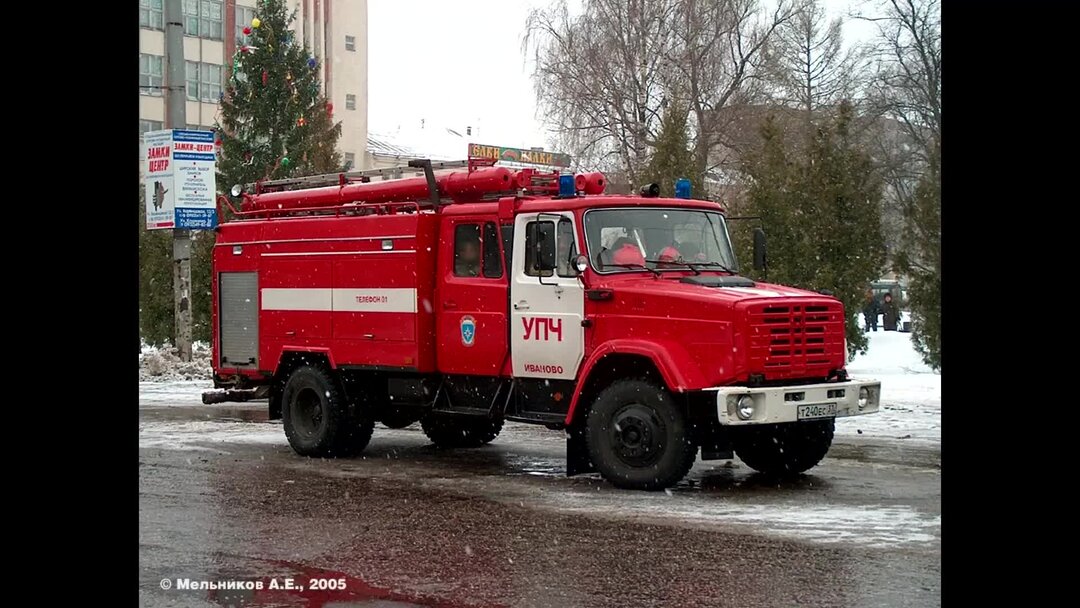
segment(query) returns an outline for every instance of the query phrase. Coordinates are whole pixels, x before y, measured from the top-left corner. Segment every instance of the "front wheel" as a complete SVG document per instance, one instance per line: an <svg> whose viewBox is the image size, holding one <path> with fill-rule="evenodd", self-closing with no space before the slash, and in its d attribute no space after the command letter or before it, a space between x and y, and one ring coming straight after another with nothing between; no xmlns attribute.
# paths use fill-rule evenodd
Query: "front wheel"
<svg viewBox="0 0 1080 608"><path fill-rule="evenodd" d="M831 445L834 433L834 419L744 427L733 438L735 452L742 461L757 472L773 475L792 475L802 473L817 465L824 457Z"/></svg>
<svg viewBox="0 0 1080 608"><path fill-rule="evenodd" d="M691 439L685 415L665 389L645 380L619 380L601 392L590 408L586 421L586 441L589 455L595 467L605 479L620 488L646 490L660 490L674 485L688 473L696 458L697 446Z"/></svg>

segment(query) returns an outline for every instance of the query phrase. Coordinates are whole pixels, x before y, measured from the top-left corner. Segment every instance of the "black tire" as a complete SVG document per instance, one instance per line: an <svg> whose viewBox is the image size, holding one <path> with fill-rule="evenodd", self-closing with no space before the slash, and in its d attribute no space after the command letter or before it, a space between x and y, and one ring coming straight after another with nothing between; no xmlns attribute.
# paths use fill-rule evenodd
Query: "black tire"
<svg viewBox="0 0 1080 608"><path fill-rule="evenodd" d="M379 422L390 429L400 429L405 428L420 420L422 413L419 409L397 408L385 408L380 415Z"/></svg>
<svg viewBox="0 0 1080 608"><path fill-rule="evenodd" d="M603 477L619 488L655 491L667 488L679 482L689 472L697 456L698 446L693 442L685 415L664 388L643 379L618 380L600 393L592 404L587 415L585 436L588 452L593 464Z"/></svg>
<svg viewBox="0 0 1080 608"><path fill-rule="evenodd" d="M301 366L290 374L282 395L283 423L290 445L299 455L317 457L337 457L354 455L364 449L369 444L375 422L358 407L351 407L338 382L323 368L312 366Z"/></svg>
<svg viewBox="0 0 1080 608"><path fill-rule="evenodd" d="M462 416L430 414L421 418L421 426L426 436L439 447L446 448L477 447L491 442L498 436L503 425L503 419L473 418Z"/></svg>
<svg viewBox="0 0 1080 608"><path fill-rule="evenodd" d="M771 475L794 475L802 473L816 466L825 456L831 445L834 433L834 419L746 427L733 434L734 449L739 458L748 466L757 471Z"/></svg>

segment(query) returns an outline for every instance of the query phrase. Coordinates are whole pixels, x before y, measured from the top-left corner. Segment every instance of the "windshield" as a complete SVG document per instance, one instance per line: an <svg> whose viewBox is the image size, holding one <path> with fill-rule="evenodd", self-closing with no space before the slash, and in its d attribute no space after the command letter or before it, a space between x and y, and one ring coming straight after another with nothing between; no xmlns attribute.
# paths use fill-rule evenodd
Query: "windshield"
<svg viewBox="0 0 1080 608"><path fill-rule="evenodd" d="M685 209L622 209L589 210L583 218L590 263L597 272L640 272L646 269L663 270L686 270L690 264L699 269L737 269L724 218L720 213Z"/></svg>

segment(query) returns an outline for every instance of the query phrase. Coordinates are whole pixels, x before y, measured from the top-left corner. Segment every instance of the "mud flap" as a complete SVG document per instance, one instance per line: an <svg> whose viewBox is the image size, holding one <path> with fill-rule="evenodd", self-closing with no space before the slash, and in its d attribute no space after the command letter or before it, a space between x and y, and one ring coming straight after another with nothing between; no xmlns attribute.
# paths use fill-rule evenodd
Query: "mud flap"
<svg viewBox="0 0 1080 608"><path fill-rule="evenodd" d="M595 472L596 470L589 456L586 444L584 433L585 429L581 426L566 428L567 438L567 448L566 455L567 463L566 473L568 477L588 473Z"/></svg>
<svg viewBox="0 0 1080 608"><path fill-rule="evenodd" d="M719 460L734 460L734 454L728 430L719 425L716 421L709 421L694 425L694 434L700 446L700 459L704 461Z"/></svg>

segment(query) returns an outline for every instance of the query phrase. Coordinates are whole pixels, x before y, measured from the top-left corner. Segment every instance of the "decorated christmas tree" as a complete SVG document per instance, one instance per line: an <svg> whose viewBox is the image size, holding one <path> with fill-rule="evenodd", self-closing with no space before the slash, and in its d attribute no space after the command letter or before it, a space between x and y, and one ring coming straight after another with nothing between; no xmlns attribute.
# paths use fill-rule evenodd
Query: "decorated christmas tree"
<svg viewBox="0 0 1080 608"><path fill-rule="evenodd" d="M337 171L343 168L336 144L341 132L341 124L333 122L333 106L321 93L318 71L319 63L296 38L289 26L297 15L287 12L284 0L259 0L254 20L243 28L247 43L239 45L232 59L231 72L220 102L218 172L217 185L225 192L234 184Z"/></svg>

